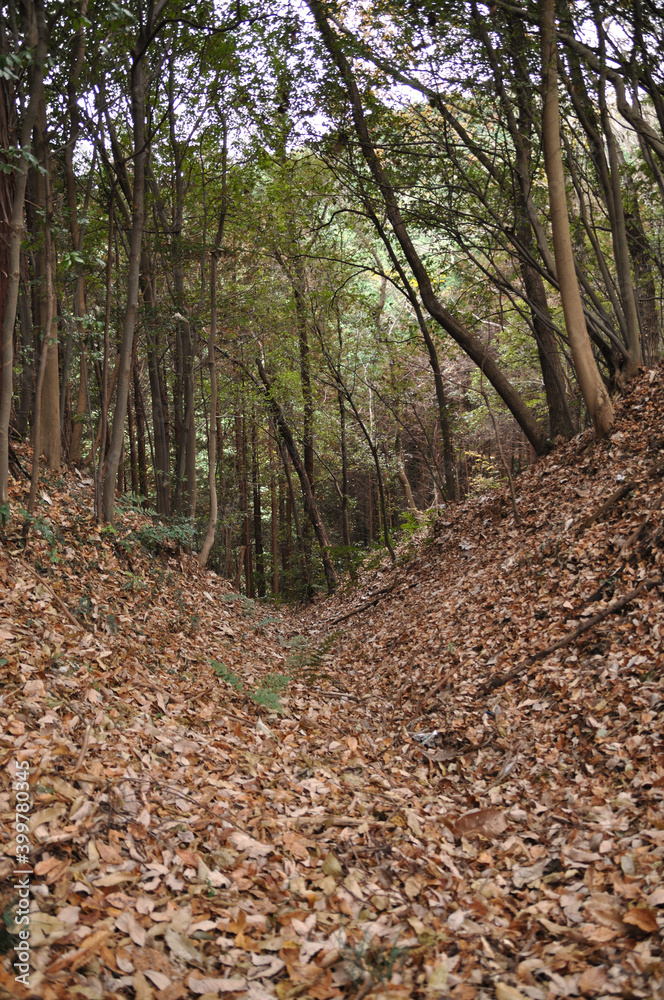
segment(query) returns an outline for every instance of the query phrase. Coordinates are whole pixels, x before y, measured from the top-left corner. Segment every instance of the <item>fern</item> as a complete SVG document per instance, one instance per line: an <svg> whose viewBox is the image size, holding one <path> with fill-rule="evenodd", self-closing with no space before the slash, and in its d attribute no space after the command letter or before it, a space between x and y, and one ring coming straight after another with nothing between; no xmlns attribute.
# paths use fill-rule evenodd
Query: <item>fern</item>
<svg viewBox="0 0 664 1000"><path fill-rule="evenodd" d="M244 685L241 679L236 673L232 671L224 664L220 662L213 661L211 665L215 673L236 690L241 693L244 691Z"/></svg>
<svg viewBox="0 0 664 1000"><path fill-rule="evenodd" d="M261 687L260 687L251 694L252 701L270 711L276 712L282 715L285 715L285 710L277 692Z"/></svg>
<svg viewBox="0 0 664 1000"><path fill-rule="evenodd" d="M285 641L284 645L291 650L291 654L286 661L286 665L295 675L307 673L313 680L321 666L324 658L336 642L340 633L336 632L329 636L317 646L312 647L309 640L305 636L299 635L290 640Z"/></svg>

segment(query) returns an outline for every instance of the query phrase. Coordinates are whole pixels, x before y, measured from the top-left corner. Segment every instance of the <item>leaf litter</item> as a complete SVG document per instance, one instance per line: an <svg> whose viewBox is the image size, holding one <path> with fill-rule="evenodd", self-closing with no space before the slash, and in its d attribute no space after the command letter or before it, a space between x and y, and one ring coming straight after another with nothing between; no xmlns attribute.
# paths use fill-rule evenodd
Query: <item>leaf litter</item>
<svg viewBox="0 0 664 1000"><path fill-rule="evenodd" d="M116 532L100 531L90 517L90 483L50 476L27 554L9 533L0 549L0 759L0 889L4 927L0 990L5 997L204 998L452 997L467 1000L573 997L664 997L662 950L664 825L662 618L664 373L642 375L622 401L615 433L604 443L582 434L518 478L519 526L505 490L442 509L431 525L401 547L396 570L386 563L360 577L359 584L300 612L269 612L175 549L145 550L146 517L127 510ZM18 758L30 761L33 883L30 991L14 982L12 765Z"/></svg>

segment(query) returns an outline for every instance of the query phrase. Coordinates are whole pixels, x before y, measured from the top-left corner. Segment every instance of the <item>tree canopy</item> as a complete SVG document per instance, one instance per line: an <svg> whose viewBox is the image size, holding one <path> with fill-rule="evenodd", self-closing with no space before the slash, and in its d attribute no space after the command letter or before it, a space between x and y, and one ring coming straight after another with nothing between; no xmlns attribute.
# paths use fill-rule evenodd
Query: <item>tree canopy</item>
<svg viewBox="0 0 664 1000"><path fill-rule="evenodd" d="M119 501L141 506L180 531L185 544L250 596L309 596L354 567L358 552L378 545L394 557L394 538L440 506L513 475L553 446L592 425L598 437L611 434L614 400L640 365L653 365L661 354L664 192L664 96L661 58L664 15L654 2L401 2L205 3L15 0L3 5L0 26L0 305L2 340L0 399L0 517L31 531L41 463L86 468L95 482L95 518L112 526ZM29 445L33 456L30 498L26 511L9 510L9 476L22 476Z"/></svg>

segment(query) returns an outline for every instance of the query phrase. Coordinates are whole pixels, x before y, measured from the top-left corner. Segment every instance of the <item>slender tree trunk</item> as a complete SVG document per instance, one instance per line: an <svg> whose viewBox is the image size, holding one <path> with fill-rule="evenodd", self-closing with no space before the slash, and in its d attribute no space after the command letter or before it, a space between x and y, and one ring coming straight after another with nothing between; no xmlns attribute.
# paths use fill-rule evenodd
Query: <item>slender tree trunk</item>
<svg viewBox="0 0 664 1000"><path fill-rule="evenodd" d="M247 444L246 439L246 422L244 414L235 416L236 460L236 468L238 480L240 499L241 525L241 541L244 551L245 581L246 597L253 597L252 570L252 562L249 517Z"/></svg>
<svg viewBox="0 0 664 1000"><path fill-rule="evenodd" d="M35 172L35 186L38 202L43 211L44 225L44 244L35 255L38 282L38 304L39 326L42 337L42 353L46 352L44 363L45 368L42 383L42 395L39 402L40 420L39 436L49 469L59 469L62 456L60 414L60 399L58 353L58 328L57 317L53 302L48 303L49 293L52 297L55 268L53 238L46 240L46 224L51 225L53 213L49 143L47 132L45 96L42 92L35 128L35 154L42 169Z"/></svg>
<svg viewBox="0 0 664 1000"><path fill-rule="evenodd" d="M599 102L602 125L608 158L608 181L606 198L611 224L611 234L622 309L625 317L627 356L627 375L633 374L636 368L643 360L641 345L637 300L631 272L625 220L619 152L606 99L606 75L602 71L599 82ZM601 15L594 4L595 22L599 40L601 62L604 70L606 40Z"/></svg>
<svg viewBox="0 0 664 1000"><path fill-rule="evenodd" d="M111 398L120 364L120 358L116 358L111 385L109 390L108 370L109 366L109 344L112 298L113 250L114 230L113 198L112 194L109 200L109 209L107 255L105 271L105 310L103 340L103 353L100 390L101 402L101 410L99 428L99 458L96 470L95 485L95 516L98 523L102 522L102 501L103 475L106 459L108 435L108 417ZM84 355L81 355L81 384L87 386L87 368ZM92 445L93 464L97 443L96 439Z"/></svg>
<svg viewBox="0 0 664 1000"><path fill-rule="evenodd" d="M282 544L281 551L281 559L285 590L290 598L292 594L292 525L291 492L288 475L287 462L287 454L282 462L284 470L284 477L280 477L279 492L280 516ZM280 456L283 449L279 441Z"/></svg>
<svg viewBox="0 0 664 1000"><path fill-rule="evenodd" d="M132 199L132 219L129 246L129 261L127 285L127 300L119 362L119 373L117 383L117 397L110 441L110 446L105 466L103 486L103 514L106 521L112 524L115 516L115 487L124 439L124 427L126 414L133 342L139 295L139 285L144 216L145 173L148 153L145 123L145 108L147 84L145 54L149 36L146 28L141 28L132 56L131 79L131 103L133 130L134 168Z"/></svg>
<svg viewBox="0 0 664 1000"><path fill-rule="evenodd" d="M272 413L275 425L287 451L300 481L304 504L319 544L327 583L328 592L333 592L337 585L338 578L329 554L330 542L324 525L322 521L304 465L300 456L291 431L282 409L272 393L272 385L260 357L257 364L267 403Z"/></svg>
<svg viewBox="0 0 664 1000"><path fill-rule="evenodd" d="M541 19L542 73L544 92L543 119L542 125L545 161L548 184L555 260L566 327L577 377L584 399L598 436L607 436L613 425L613 409L609 396L598 369L587 332L581 297L577 280L570 231L560 139L560 121L558 95L557 51L555 33L554 0L541 0Z"/></svg>
<svg viewBox="0 0 664 1000"><path fill-rule="evenodd" d="M138 456L138 467L139 493L147 506L149 499L149 493L147 475L147 464L145 438L145 428L146 424L144 407L140 384L140 376L139 365L135 363L133 370L134 406L136 417L137 444Z"/></svg>
<svg viewBox="0 0 664 1000"><path fill-rule="evenodd" d="M210 382L210 424L208 442L208 477L210 500L210 510L205 539L200 553L198 557L199 565L205 566L214 542L215 533L218 516L218 500L216 484L217 443L217 435L221 430L221 421L217 419L218 399L218 388L216 364L217 312L217 275L218 261L222 245L227 208L227 130L225 117L223 123L222 168L222 199L215 244L210 259L210 325L208 339L208 363ZM220 440L218 454L222 453Z"/></svg>
<svg viewBox="0 0 664 1000"><path fill-rule="evenodd" d="M277 438L282 465L286 479L287 491L286 520L287 524L288 550L289 554L288 559L290 568L292 569L292 532L294 526L296 545L301 564L305 589L308 599L313 593L313 582L311 561L307 559L304 540L292 478L290 471L290 462L289 453L282 440ZM290 596L293 592L293 579L291 575L288 590Z"/></svg>
<svg viewBox="0 0 664 1000"><path fill-rule="evenodd" d="M25 437L27 433L34 400L34 385L35 373L33 355L34 336L33 332L32 313L29 299L22 287L19 295L18 308L21 344L21 353L22 367L21 376L20 399L16 417L16 430L21 437Z"/></svg>
<svg viewBox="0 0 664 1000"><path fill-rule="evenodd" d="M541 275L537 269L523 260L520 267L527 299L530 304L532 321L547 401L551 438L573 436L574 427L565 392L564 377L555 335L551 326L547 321L549 310L545 287ZM530 224L524 223L524 236L527 243L531 240Z"/></svg>
<svg viewBox="0 0 664 1000"><path fill-rule="evenodd" d="M21 242L23 235L23 215L31 149L31 137L43 84L44 65L47 51L48 33L41 0L33 0L25 6L28 25L26 32L26 42L35 49L30 74L29 93L20 130L20 146L21 152L16 169L11 214L9 220L9 245L7 255L7 275L6 296L1 338L2 352L2 376L0 380L0 506L3 510L0 518L5 519L8 511L9 441L9 428L13 382L13 342L20 281Z"/></svg>
<svg viewBox="0 0 664 1000"><path fill-rule="evenodd" d="M396 564L396 556L390 540L383 479L379 455L370 433L361 417L350 393L345 394L358 424L368 444L373 458L376 471L379 500L379 532L382 525L384 540L392 562Z"/></svg>
<svg viewBox="0 0 664 1000"><path fill-rule="evenodd" d="M67 90L69 121L69 136L63 151L65 190L70 229L72 250L80 254L83 246L83 230L79 224L74 167L74 151L79 129L78 85L85 58L86 39L84 26L88 8L88 0L81 0L79 24L72 43L72 59L67 81ZM87 370L86 349L82 319L85 313L85 290L81 264L77 262L74 266L75 275L73 299L74 324L78 335L80 351L79 368L79 380L76 409L71 425L68 456L69 463L79 465L81 461L82 445L82 435L88 400L86 377ZM62 385L65 390L68 381L69 357L63 366ZM72 336L71 331L68 338L69 356L71 352Z"/></svg>
<svg viewBox="0 0 664 1000"><path fill-rule="evenodd" d="M129 394L127 404L128 431L128 435L130 454L130 468L131 490L136 498L140 492L138 476L137 448L136 444L134 416L131 403L131 394Z"/></svg>
<svg viewBox="0 0 664 1000"><path fill-rule="evenodd" d="M27 516L23 525L23 540L27 543L30 527L35 505L38 486L41 443L43 388L49 364L49 342L44 337L41 352L35 398L35 411L31 484L27 508ZM47 265L44 276L45 283L42 321L46 330L50 329L55 309L54 306L53 270ZM52 249L51 244L52 234L51 229L52 219L50 185L50 176L46 174L47 188L45 201L46 207L44 222L44 255L46 262L50 260ZM59 435L59 419L57 425Z"/></svg>
<svg viewBox="0 0 664 1000"><path fill-rule="evenodd" d="M407 507L418 520L421 514L415 502L409 480L406 473L405 462L401 437L401 428L398 423L395 438L395 456L397 472L397 476L403 488Z"/></svg>
<svg viewBox="0 0 664 1000"><path fill-rule="evenodd" d="M279 570L278 559L279 555L278 542L279 537L278 524L278 507L276 473L274 458L274 448L273 444L274 428L272 419L270 416L268 430L268 451L270 474L271 531L272 586L272 594L276 597L279 593Z"/></svg>
<svg viewBox="0 0 664 1000"><path fill-rule="evenodd" d="M260 471L258 457L257 429L255 420L252 416L251 440L252 452L252 485L254 542L256 563L255 589L259 597L265 597L265 574L261 503L260 488Z"/></svg>
<svg viewBox="0 0 664 1000"><path fill-rule="evenodd" d="M626 189L627 198L626 217L626 230L629 248L635 276L644 358L646 364L653 366L658 362L660 350L660 326L657 308L656 289L653 268L651 248L644 230L637 194L634 190L633 182L627 174Z"/></svg>
<svg viewBox="0 0 664 1000"><path fill-rule="evenodd" d="M170 461L166 414L159 371L159 352L158 331L155 326L146 331L146 342L152 413L155 457L155 484L157 513L165 517L169 516L171 512L170 500L171 496ZM144 286L144 301L148 307L152 305L151 292L151 281L149 277ZM153 326L147 316L148 327Z"/></svg>
<svg viewBox="0 0 664 1000"><path fill-rule="evenodd" d="M351 545L350 523L348 505L348 463L346 433L346 412L344 398L342 392L338 390L338 399L340 422L340 441L342 476L341 491L341 519L342 541L345 548L350 549Z"/></svg>
<svg viewBox="0 0 664 1000"><path fill-rule="evenodd" d="M214 543L218 514L218 501L216 483L217 443L217 419L218 393L215 350L217 331L217 300L216 296L218 248L211 254L210 267L210 324L208 340L208 365L210 380L210 425L208 435L208 477L210 500L210 510L206 534L198 560L200 567L205 566Z"/></svg>

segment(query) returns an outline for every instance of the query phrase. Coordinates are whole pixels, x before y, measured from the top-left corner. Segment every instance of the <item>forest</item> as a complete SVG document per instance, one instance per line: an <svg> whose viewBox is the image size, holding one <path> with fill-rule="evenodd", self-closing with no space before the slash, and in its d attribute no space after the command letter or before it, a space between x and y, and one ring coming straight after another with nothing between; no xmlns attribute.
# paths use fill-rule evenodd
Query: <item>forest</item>
<svg viewBox="0 0 664 1000"><path fill-rule="evenodd" d="M40 463L84 469L95 481L94 517L112 527L118 506L138 506L249 596L305 599L336 584L372 548L387 548L441 506L510 480L532 461L592 424L599 437L611 432L614 400L640 366L658 362L662 314L662 199L664 195L664 108L661 67L662 17L655 3L529 5L461 3L261 4L84 3L78 5L10 4L3 8L0 43L0 307L2 311L2 382L0 400L0 509L28 535L34 518ZM26 508L10 511L8 478L33 475Z"/></svg>
<svg viewBox="0 0 664 1000"><path fill-rule="evenodd" d="M0 1000L536 1000L664 998L664 367L661 341L664 288L664 11L652 0L274 0L73 0L11 0L0 9Z"/></svg>

